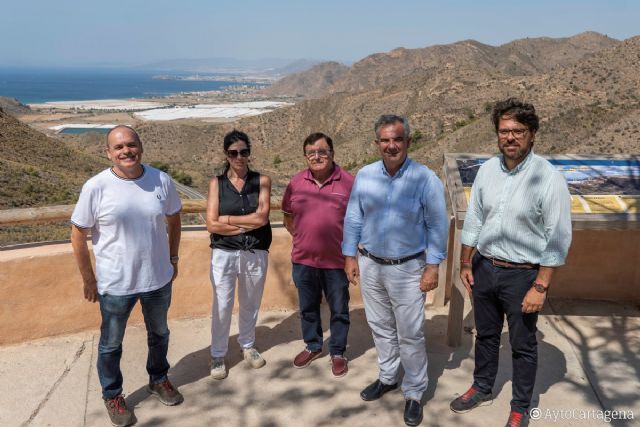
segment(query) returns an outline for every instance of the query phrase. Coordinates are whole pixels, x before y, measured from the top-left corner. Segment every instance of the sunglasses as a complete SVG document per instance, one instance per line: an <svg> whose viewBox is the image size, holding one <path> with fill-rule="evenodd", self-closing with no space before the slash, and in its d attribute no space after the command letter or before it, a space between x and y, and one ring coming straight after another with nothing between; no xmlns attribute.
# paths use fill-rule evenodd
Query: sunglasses
<svg viewBox="0 0 640 427"><path fill-rule="evenodd" d="M235 150L226 150L226 155L231 158L235 158L239 156L246 158L250 156L250 149L246 148L247 149Z"/></svg>

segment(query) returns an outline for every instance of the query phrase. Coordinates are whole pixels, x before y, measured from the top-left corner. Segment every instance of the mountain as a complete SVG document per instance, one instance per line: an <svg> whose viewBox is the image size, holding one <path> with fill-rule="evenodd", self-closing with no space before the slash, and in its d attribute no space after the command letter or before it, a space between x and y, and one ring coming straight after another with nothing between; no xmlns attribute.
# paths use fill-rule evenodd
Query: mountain
<svg viewBox="0 0 640 427"><path fill-rule="evenodd" d="M4 110L4 112L14 115L28 114L32 111L28 106L23 104L15 98L11 97L0 96L0 109Z"/></svg>
<svg viewBox="0 0 640 427"><path fill-rule="evenodd" d="M242 75L251 74L258 74L278 76L306 70L320 61L305 59L264 58L252 60L247 60L228 57L218 57L216 58L192 58L172 59L148 63L138 68L160 71L206 73L238 74Z"/></svg>
<svg viewBox="0 0 640 427"><path fill-rule="evenodd" d="M621 42L596 32L584 32L568 38L551 38L547 37L522 39L513 41L498 47L501 66L512 70L508 73L514 75L521 74L527 75L551 71L552 69L567 66L586 56L614 46Z"/></svg>
<svg viewBox="0 0 640 427"><path fill-rule="evenodd" d="M247 132L253 141L251 167L272 176L274 199L280 197L290 177L305 166L301 143L310 132L322 131L333 137L337 162L354 173L377 158L372 125L380 114L391 113L408 116L415 139L409 155L440 173L443 153L451 152L496 153L496 139L489 116L494 102L514 95L534 104L541 119L541 128L536 137L535 150L541 154L579 153L597 154L602 153L640 154L640 47L640 36L618 42L594 33L585 33L566 39L527 39L511 42L496 48L471 41L430 48L430 57L419 61L413 53L399 50L367 57L336 78L331 87L358 81L357 90L343 90L318 98L303 100L292 106L232 123L217 124L188 121L163 123L145 122L136 124L145 148L144 162L161 161L192 176L195 187L206 195L208 180L221 170L225 158L222 149L223 134L234 128ZM104 136L87 135L66 137L62 140L48 138L1 112L0 120L0 208L64 203L72 200L85 179L106 165L103 159ZM345 70L341 65L319 64L312 68L318 79L303 84L320 92L328 80L329 70ZM384 67L397 72L396 78L385 75L377 82L373 68L366 72L365 62L376 65L381 74ZM400 73L412 54L415 58L414 73ZM363 69L362 78L355 79L354 69Z"/></svg>
<svg viewBox="0 0 640 427"><path fill-rule="evenodd" d="M533 63L521 60L518 67L529 74L511 75L509 67L499 69L486 60L481 68L472 59L482 45L476 42L463 42L437 48L445 57L431 60L435 65L367 89L336 93L316 99L306 99L292 106L232 123L218 124L186 122L176 123L144 122L137 127L145 144L145 161L170 161L173 166L193 176L195 187L205 194L208 179L220 170L223 164L222 140L225 133L234 128L247 132L253 141L251 167L273 176L275 197L280 196L291 175L305 167L302 151L302 141L310 132L323 131L334 138L337 162L353 172L377 158L377 150L373 142L373 123L380 114L393 113L407 116L418 139L411 148L412 157L440 172L443 152L497 152L496 139L488 116L494 102L509 96L516 96L534 103L542 120L541 129L536 139L536 151L542 153L637 153L640 149L640 72L640 37L633 37L569 62L562 53L556 56L548 46L567 46L567 40L530 39L520 53L525 58L547 49L549 58L558 58L559 64L547 58ZM590 38L608 43L608 39L587 33L568 39ZM454 64L450 52L468 51L468 57L456 56ZM516 51L513 42L501 47L503 52ZM507 64L514 61L498 57L494 64ZM99 150L100 141L93 145ZM536 73L537 67L546 71Z"/></svg>
<svg viewBox="0 0 640 427"><path fill-rule="evenodd" d="M289 75L279 80L263 92L269 95L305 96L309 98L319 97L325 95L333 85L345 76L350 68L337 62L322 62L305 71Z"/></svg>
<svg viewBox="0 0 640 427"><path fill-rule="evenodd" d="M270 72L274 75L278 75L285 76L296 73L300 73L308 70L320 63L320 61L305 59L299 59L284 66L275 68Z"/></svg>
<svg viewBox="0 0 640 427"><path fill-rule="evenodd" d="M531 75L549 71L555 67L562 67L574 62L585 56L615 45L620 42L595 32L586 32L567 38L530 38L518 40L496 47L488 45L472 40L467 40L445 45L438 45L417 49L398 48L389 52L370 55L354 64L331 83L323 85L323 91L319 92L317 87L306 83L317 79L318 73L313 68L294 79L290 76L271 88L269 93L276 95L300 95L308 97L316 97L333 93L361 91L393 83L400 78L422 74L432 74L436 69L440 71L455 67L468 67L479 71L503 73L509 75Z"/></svg>
<svg viewBox="0 0 640 427"><path fill-rule="evenodd" d="M414 130L420 131L421 139L412 148L412 156L439 171L444 152L496 152L495 136L489 120L489 113L494 102L509 96L517 96L535 104L542 119L542 126L536 141L536 150L542 153L638 153L640 149L640 68L640 37L634 37L586 55L576 61L557 64L550 60L537 63L545 72L537 73L531 68L526 75L511 75L508 69L478 67L478 63L457 55L455 64L449 61L447 52L465 50L470 57L477 57L473 52L475 43L465 42L438 48L445 56L433 59L434 66L367 89L338 93L318 99L305 100L291 107L239 121L235 126L246 131L268 149L269 157L278 159L276 170L287 175L304 166L300 146L305 136L314 131L324 131L334 138L338 161L354 171L376 157L372 128L375 118L384 113L394 113L408 116ZM536 45L566 44L537 39ZM383 59L389 62L389 68L398 69L387 54ZM526 62L521 60L519 68L525 69ZM506 64L508 60L502 59L496 64ZM515 49L511 43L507 49Z"/></svg>

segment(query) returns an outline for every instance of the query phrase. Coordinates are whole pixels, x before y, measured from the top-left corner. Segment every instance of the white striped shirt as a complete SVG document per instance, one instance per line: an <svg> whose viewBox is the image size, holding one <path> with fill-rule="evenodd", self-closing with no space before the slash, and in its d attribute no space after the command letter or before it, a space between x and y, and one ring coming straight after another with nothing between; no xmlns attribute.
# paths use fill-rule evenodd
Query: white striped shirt
<svg viewBox="0 0 640 427"><path fill-rule="evenodd" d="M561 173L545 159L531 152L524 160L510 172L505 166L501 156L491 158L481 166L474 181L461 237L462 244L476 248L483 255L517 263L532 263L551 267L563 265L571 242L572 233L570 196L566 181Z"/></svg>

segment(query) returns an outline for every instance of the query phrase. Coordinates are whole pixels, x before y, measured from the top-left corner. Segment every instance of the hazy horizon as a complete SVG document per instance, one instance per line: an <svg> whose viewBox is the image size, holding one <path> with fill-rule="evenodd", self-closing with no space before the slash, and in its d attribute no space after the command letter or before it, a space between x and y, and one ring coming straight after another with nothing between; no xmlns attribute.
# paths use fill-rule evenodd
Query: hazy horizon
<svg viewBox="0 0 640 427"><path fill-rule="evenodd" d="M526 37L568 37L586 31L594 31L621 40L638 34L637 20L640 15L640 1L614 0L608 2L571 0L561 1L543 0L527 5L490 0L481 3L470 0L460 0L444 3L398 0L390 6L387 2L355 0L348 2L332 0L311 4L289 0L232 2L196 0L180 5L168 0L129 2L121 0L98 4L70 0L63 3L32 0L27 2L3 2L0 18L0 67L44 67L133 68L164 61L223 58L252 61L274 58L288 60L309 59L315 61L332 60L351 63L376 52L385 52L398 47L417 48L469 39L495 46Z"/></svg>

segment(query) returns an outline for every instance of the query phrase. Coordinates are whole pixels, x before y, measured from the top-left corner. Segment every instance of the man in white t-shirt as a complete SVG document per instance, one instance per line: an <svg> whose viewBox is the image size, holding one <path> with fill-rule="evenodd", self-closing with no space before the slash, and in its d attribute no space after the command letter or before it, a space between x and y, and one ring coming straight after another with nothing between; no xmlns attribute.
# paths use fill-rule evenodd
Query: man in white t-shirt
<svg viewBox="0 0 640 427"><path fill-rule="evenodd" d="M167 324L167 314L171 299L172 282L178 274L178 253L181 231L181 202L171 178L165 173L141 163L143 149L139 136L131 127L117 126L108 133L106 153L113 166L88 180L83 187L71 218L72 226L71 242L84 284L84 298L91 302L99 301L102 320L97 362L97 368L104 401L112 424L118 426L127 426L136 422L135 414L126 407L122 392L123 377L120 368L123 338L128 318L136 302L140 301L147 331L148 355L146 367L149 375L148 391L157 396L164 405L178 405L184 398L168 379L169 364L167 358L169 331ZM87 240L90 232L96 264L95 274L92 267Z"/></svg>

